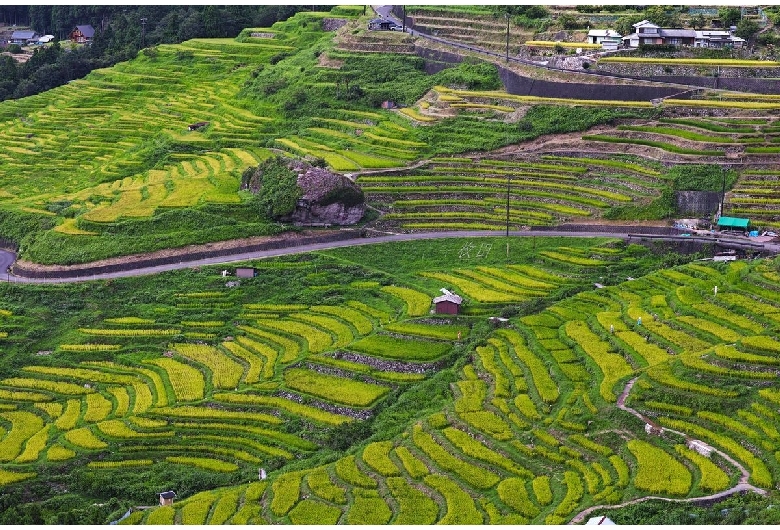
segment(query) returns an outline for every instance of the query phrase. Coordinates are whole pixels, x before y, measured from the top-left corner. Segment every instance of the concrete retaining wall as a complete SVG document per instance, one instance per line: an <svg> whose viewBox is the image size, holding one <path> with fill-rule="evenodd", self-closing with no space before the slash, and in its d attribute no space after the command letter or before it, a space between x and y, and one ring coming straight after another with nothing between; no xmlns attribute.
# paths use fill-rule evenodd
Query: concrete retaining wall
<svg viewBox="0 0 780 530"><path fill-rule="evenodd" d="M88 264L71 266L66 268L55 268L39 270L40 266L33 269L28 269L18 263L13 266L12 273L18 276L29 278L69 278L95 275L184 262L212 258L233 256L250 252L288 248L307 244L324 243L358 238L363 237L362 231L354 230L345 230L332 234L287 240L267 241L238 248L228 249L210 249L177 255L154 258L142 259L96 266Z"/></svg>

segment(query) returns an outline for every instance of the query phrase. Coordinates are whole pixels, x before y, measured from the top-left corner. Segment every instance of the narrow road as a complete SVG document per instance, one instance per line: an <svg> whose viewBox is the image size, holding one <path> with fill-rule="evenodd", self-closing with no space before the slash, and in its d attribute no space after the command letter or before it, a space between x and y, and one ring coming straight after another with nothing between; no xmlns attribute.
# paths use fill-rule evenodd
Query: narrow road
<svg viewBox="0 0 780 530"><path fill-rule="evenodd" d="M682 503L689 503L699 501L710 501L725 498L740 492L751 491L766 496L766 491L748 483L750 473L744 466L725 453L711 446L704 444L708 448L722 457L741 472L741 476L736 485L726 490L711 495L699 497L682 499L653 496L643 497L615 505L599 505L590 507L580 512L571 520L568 524L579 524L589 515L593 512L599 510L620 508L650 500L659 500ZM638 377L629 381L617 401L617 407L634 415L645 423L651 422L648 418L644 417L637 411L625 405L625 401ZM664 428L665 430L690 439L691 437L680 431Z"/></svg>
<svg viewBox="0 0 780 530"><path fill-rule="evenodd" d="M83 271L74 271L72 276L60 278L32 278L17 276L8 270L16 259L16 254L0 249L0 281L37 284L58 283L67 283L155 274L168 271L196 267L231 263L345 247L368 245L391 242L451 238L488 237L506 237L506 231L484 231L456 231L394 234L324 243L307 244L277 249L248 252L240 252L227 256L190 260L183 256L179 262L161 265L135 268L122 271L94 274ZM632 234L624 232L583 232L561 231L541 231L525 230L508 232L511 237L540 237L593 238L602 237L629 240L644 236L641 234ZM780 245L772 243L763 243L764 252L775 254L780 253ZM722 238L696 238L726 244L730 241ZM677 236L669 236L662 239L677 241L693 239Z"/></svg>

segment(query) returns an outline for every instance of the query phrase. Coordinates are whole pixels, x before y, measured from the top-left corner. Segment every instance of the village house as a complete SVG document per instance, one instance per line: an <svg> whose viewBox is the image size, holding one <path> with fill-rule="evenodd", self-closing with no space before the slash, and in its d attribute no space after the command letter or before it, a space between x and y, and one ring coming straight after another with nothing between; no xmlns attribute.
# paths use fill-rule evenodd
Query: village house
<svg viewBox="0 0 780 530"><path fill-rule="evenodd" d="M458 314L463 300L461 297L447 290L442 288L443 295L433 299L433 303L435 306L435 314Z"/></svg>
<svg viewBox="0 0 780 530"><path fill-rule="evenodd" d="M38 37L37 32L30 30L17 30L12 33L10 40L10 44L16 44L22 46L28 45L32 42L37 41Z"/></svg>
<svg viewBox="0 0 780 530"><path fill-rule="evenodd" d="M73 42L79 44L86 44L91 43L94 38L95 30L91 25L78 25L70 32L69 39Z"/></svg>
<svg viewBox="0 0 780 530"><path fill-rule="evenodd" d="M384 19L380 18L369 20L368 25L368 30L389 30L397 24L389 20Z"/></svg>
<svg viewBox="0 0 780 530"><path fill-rule="evenodd" d="M629 48L636 48L643 45L663 45L688 46L710 48L721 48L730 46L736 48L744 46L745 40L735 36L730 31L720 30L704 30L696 31L691 29L673 28L662 28L647 19L632 25L635 32L622 38L623 46Z"/></svg>
<svg viewBox="0 0 780 530"><path fill-rule="evenodd" d="M611 29L593 29L588 32L587 41L590 44L601 44L603 49L610 51L615 50L619 47L622 42L622 35L619 33Z"/></svg>

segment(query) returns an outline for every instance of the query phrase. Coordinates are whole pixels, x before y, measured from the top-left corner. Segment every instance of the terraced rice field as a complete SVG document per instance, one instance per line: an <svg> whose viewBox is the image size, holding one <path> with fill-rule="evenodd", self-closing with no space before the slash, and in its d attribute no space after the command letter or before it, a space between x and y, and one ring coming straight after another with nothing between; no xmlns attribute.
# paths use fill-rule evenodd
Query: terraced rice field
<svg viewBox="0 0 780 530"><path fill-rule="evenodd" d="M293 300L265 301L211 289L178 293L156 309L156 319L117 315L71 337L66 349L79 353L77 337L83 337L84 355L96 351L117 361L81 361L64 366L28 365L16 376L0 380L0 432L4 448L0 476L5 484L32 479L37 466L83 459L92 474L173 465L234 478L236 485L177 500L173 507L145 510L128 521L151 524L156 521L289 523L322 522L364 524L454 522L464 524L563 524L589 505L611 505L652 494L682 498L718 493L736 484L741 472L724 454L745 468L751 484L768 489L778 480L779 394L775 389L780 343L773 338L780 318L780 290L773 260L749 263L692 264L662 271L602 289L584 291L525 316L511 318L506 328L486 329L446 387L449 397L441 409L427 412L388 439L374 439L331 462L287 471L283 464L316 455L322 445L314 433L356 424L396 389L409 389L434 377L435 363L451 353L453 345L469 340L482 316L438 319L419 315L421 298L435 295L405 283L376 290L374 301L310 305ZM464 267L420 271L415 277L426 286L447 283L479 307L503 307L512 301L478 298L492 292L508 293L517 302L554 293L556 287L576 283L582 268L607 272L620 260L621 252L604 244L588 247L573 243L539 250L539 263ZM660 436L646 434L644 422L615 408L628 380L636 380L625 403L665 430ZM183 328L213 329L215 337L205 344L182 338ZM699 455L678 431L715 449L709 456ZM184 299L217 312L193 318L192 308L178 308ZM284 427L289 421L309 423L312 430L291 434ZM122 330L106 337L106 351L95 350L99 330ZM157 329L179 329L171 339L145 333ZM167 346L151 356L138 340ZM270 470L265 482L254 479L260 467ZM8 311L2 318L13 323L17 313Z"/></svg>

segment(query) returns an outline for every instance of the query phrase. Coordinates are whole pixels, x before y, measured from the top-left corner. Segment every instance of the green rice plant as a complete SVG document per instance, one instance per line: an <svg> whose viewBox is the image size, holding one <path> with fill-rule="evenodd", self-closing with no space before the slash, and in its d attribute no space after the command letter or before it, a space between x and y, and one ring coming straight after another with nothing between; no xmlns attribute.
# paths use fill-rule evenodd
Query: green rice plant
<svg viewBox="0 0 780 530"><path fill-rule="evenodd" d="M409 317L423 316L427 314L432 304L432 298L425 294L410 288L391 286L383 286L381 290L404 301L406 305L406 312Z"/></svg>
<svg viewBox="0 0 780 530"><path fill-rule="evenodd" d="M577 164L602 166L607 167L613 167L651 176L660 176L660 171L637 164L620 160L577 157L571 157L552 155L543 155L541 158L545 160L552 160L570 162Z"/></svg>
<svg viewBox="0 0 780 530"><path fill-rule="evenodd" d="M48 424L28 439L23 450L16 459L15 462L20 463L29 463L38 460L40 454L46 447L49 437L52 425Z"/></svg>
<svg viewBox="0 0 780 530"><path fill-rule="evenodd" d="M728 316L728 320L729 324L742 328L756 334L760 334L764 332L763 326L759 323L752 321L744 316L730 312ZM711 303L705 302L692 305L694 309L718 319L723 317L723 308Z"/></svg>
<svg viewBox="0 0 780 530"><path fill-rule="evenodd" d="M441 475L427 475L424 479L425 483L439 492L444 498L446 502L447 508L445 515L438 522L438 524L476 525L483 524L484 520L482 515L477 508L472 497L453 481L448 477Z"/></svg>
<svg viewBox="0 0 780 530"><path fill-rule="evenodd" d="M133 512L127 517L118 522L117 524L122 525L136 525L141 524L147 512L138 510Z"/></svg>
<svg viewBox="0 0 780 530"><path fill-rule="evenodd" d="M38 416L30 412L22 411L9 411L0 413L1 418L11 423L11 429L2 440L3 444L3 450L0 456L0 462L7 462L15 459L22 451L22 446L38 433L44 428L43 420Z"/></svg>
<svg viewBox="0 0 780 530"><path fill-rule="evenodd" d="M198 457L166 457L166 461L187 466L191 466L211 471L229 473L234 472L238 470L238 466L232 463L210 458Z"/></svg>
<svg viewBox="0 0 780 530"><path fill-rule="evenodd" d="M624 130L645 132L677 137L693 141L715 143L745 143L747 139L736 139L725 136L715 136L702 134L686 130L669 127L637 126L625 125L617 126L617 130ZM762 141L760 138L754 138L758 141Z"/></svg>
<svg viewBox="0 0 780 530"><path fill-rule="evenodd" d="M249 366L245 374L244 381L248 384L259 383L264 364L264 359L245 348L235 342L230 341L222 342L222 346L236 356L247 362Z"/></svg>
<svg viewBox="0 0 780 530"><path fill-rule="evenodd" d="M463 338L468 337L469 329L467 326L460 326L441 324L434 325L411 322L396 322L384 325L383 330L406 335L412 335L434 339L456 341L459 335Z"/></svg>
<svg viewBox="0 0 780 530"><path fill-rule="evenodd" d="M698 330L711 334L721 340L728 342L735 342L741 338L740 334L730 329L705 319L691 316L681 316L676 318L677 321L683 322Z"/></svg>
<svg viewBox="0 0 780 530"><path fill-rule="evenodd" d="M767 336L749 336L747 337L741 337L739 343L740 347L749 351L756 351L764 353L780 354L780 342L777 341Z"/></svg>
<svg viewBox="0 0 780 530"><path fill-rule="evenodd" d="M64 412L54 423L56 427L64 431L72 429L76 425L81 413L81 401L77 399L69 399L66 404L66 407Z"/></svg>
<svg viewBox="0 0 780 530"><path fill-rule="evenodd" d="M108 444L96 437L88 427L82 427L82 428L71 430L65 433L65 439L72 444L83 449L96 450L107 448Z"/></svg>
<svg viewBox="0 0 780 530"><path fill-rule="evenodd" d="M536 517L540 512L539 507L534 504L529 497L524 480L512 477L504 480L498 484L497 491L500 499L513 510L529 518Z"/></svg>
<svg viewBox="0 0 780 530"><path fill-rule="evenodd" d="M616 402L616 397L612 390L616 383L625 376L630 375L633 371L623 357L609 352L609 346L590 330L584 321L571 321L565 324L564 329L567 335L580 346L587 355L592 358L602 373L603 378L599 388L600 395L608 402Z"/></svg>
<svg viewBox="0 0 780 530"><path fill-rule="evenodd" d="M684 406L680 405L676 405L650 400L652 401L645 401L644 406L648 408L653 410L665 412L669 412L674 414L686 416L690 416L694 411L689 407Z"/></svg>
<svg viewBox="0 0 780 530"><path fill-rule="evenodd" d="M150 410L148 414L158 415L175 418L191 418L215 420L232 420L253 421L276 425L282 424L283 421L275 416L268 414L252 412L241 412L191 406L179 406L175 407L161 407Z"/></svg>
<svg viewBox="0 0 780 530"><path fill-rule="evenodd" d="M172 506L161 506L163 507L156 508L149 513L144 522L145 525L173 525L176 512Z"/></svg>
<svg viewBox="0 0 780 530"><path fill-rule="evenodd" d="M374 442L367 445L363 450L361 457L364 462L383 477L397 476L401 473L395 463L389 457L389 453L393 446L393 442L389 441L384 441L380 442Z"/></svg>
<svg viewBox="0 0 780 530"><path fill-rule="evenodd" d="M492 346L476 347L475 351L484 369L492 376L494 383L494 395L499 398L509 398L511 386L509 380L504 373L495 362L495 348Z"/></svg>
<svg viewBox="0 0 780 530"><path fill-rule="evenodd" d="M600 480L598 474L593 471L587 464L575 459L566 460L567 465L577 470L584 477L587 487L588 493L592 495L599 492Z"/></svg>
<svg viewBox="0 0 780 530"><path fill-rule="evenodd" d="M584 491L581 481L578 474L572 471L564 471L564 480L567 490L565 496L552 515L558 518L565 517L574 511L582 498ZM551 525L550 515L545 522Z"/></svg>
<svg viewBox="0 0 780 530"><path fill-rule="evenodd" d="M188 365L170 358L158 358L144 361L146 363L155 365L161 367L166 373L173 389L177 401L190 401L204 399L205 381L202 373L198 370Z"/></svg>
<svg viewBox="0 0 780 530"><path fill-rule="evenodd" d="M494 338L490 338L487 343L495 348L501 363L506 370L508 370L512 377L506 382L514 386L514 393L523 392L527 392L528 388L525 379L525 374L519 362L510 352L507 343L501 340ZM496 382L496 393L498 390L498 382ZM495 368L498 372L498 367Z"/></svg>
<svg viewBox="0 0 780 530"><path fill-rule="evenodd" d="M106 418L111 412L113 408L113 403L98 393L94 393L86 396L86 411L84 415L84 421L91 422L97 422Z"/></svg>
<svg viewBox="0 0 780 530"><path fill-rule="evenodd" d="M551 435L547 432L541 429L534 429L532 432L535 437L545 443L551 446L556 447L560 446L562 444L555 437Z"/></svg>
<svg viewBox="0 0 780 530"><path fill-rule="evenodd" d="M351 350L373 356L415 362L427 362L437 360L448 352L452 348L448 343L412 340L397 338L385 335L372 335L355 342L349 346Z"/></svg>
<svg viewBox="0 0 780 530"><path fill-rule="evenodd" d="M182 321L181 324L186 327L197 327L214 328L221 327L225 325L225 321Z"/></svg>
<svg viewBox="0 0 780 530"><path fill-rule="evenodd" d="M762 430L768 437L774 441L780 441L780 432L770 423L764 418L756 415L744 410L738 410L737 415L744 420ZM768 415L771 419L774 416L770 409ZM751 406L756 405L760 408L761 404L751 404ZM767 412L766 408L763 412Z"/></svg>
<svg viewBox="0 0 780 530"><path fill-rule="evenodd" d="M469 433L451 427L447 427L442 431L449 441L465 454L471 457L493 465L516 475L530 479L534 476L532 472L520 466L505 456L489 448L472 437Z"/></svg>
<svg viewBox="0 0 780 530"><path fill-rule="evenodd" d="M102 344L59 344L58 349L62 351L76 352L93 351L117 351L121 349L122 345Z"/></svg>
<svg viewBox="0 0 780 530"><path fill-rule="evenodd" d="M527 394L518 394L514 400L514 404L523 415L529 419L533 420L537 419L541 419L541 416L537 410L535 405L533 401Z"/></svg>
<svg viewBox="0 0 780 530"><path fill-rule="evenodd" d="M116 384L131 384L136 381L135 377L122 374L112 373L106 371L81 368L47 367L42 366L29 366L22 369L31 372L64 377L71 379L79 379L91 382L100 382Z"/></svg>
<svg viewBox="0 0 780 530"><path fill-rule="evenodd" d="M278 360L278 353L276 349L263 342L240 336L235 339L240 347L252 354L256 354L264 359L262 373L262 377L266 379L270 379L274 377L275 373L275 366ZM296 342L296 348L298 347ZM242 351L237 349L237 351Z"/></svg>
<svg viewBox="0 0 780 530"><path fill-rule="evenodd" d="M542 251L538 253L552 260L572 265L592 267L605 265L609 262L602 260L575 256L554 251Z"/></svg>
<svg viewBox="0 0 780 530"><path fill-rule="evenodd" d="M625 462L619 455L613 455L608 458L610 462L616 471L618 476L618 480L616 485L619 487L625 487L629 484L630 476L630 471L628 466Z"/></svg>
<svg viewBox="0 0 780 530"><path fill-rule="evenodd" d="M382 498L376 490L370 489L355 488L352 492L353 496L353 501L347 513L347 524L384 525L390 520L392 513L386 502Z"/></svg>
<svg viewBox="0 0 780 530"><path fill-rule="evenodd" d="M393 523L399 525L429 525L433 524L437 521L439 513L439 507L435 501L427 494L407 483L405 479L397 477L390 477L386 481L389 490L399 506L398 513Z"/></svg>
<svg viewBox="0 0 780 530"><path fill-rule="evenodd" d="M612 478L610 472L603 466L598 462L593 462L591 465L593 469L598 475L600 479L604 485L606 490L611 484Z"/></svg>
<svg viewBox="0 0 780 530"><path fill-rule="evenodd" d="M133 413L141 413L146 411L153 406L153 397L150 388L144 384L139 382L132 385L134 393Z"/></svg>
<svg viewBox="0 0 780 530"><path fill-rule="evenodd" d="M38 473L30 472L19 472L0 469L0 486L4 486L31 478L35 477Z"/></svg>
<svg viewBox="0 0 780 530"><path fill-rule="evenodd" d="M138 317L119 317L115 318L110 318L104 319L104 323L105 322L113 324L138 325L143 325L154 324L155 320L151 319L147 319Z"/></svg>
<svg viewBox="0 0 780 530"><path fill-rule="evenodd" d="M713 348L714 353L719 357L737 362L773 365L780 364L780 357L752 354L739 351L734 346L728 345L719 345Z"/></svg>
<svg viewBox="0 0 780 530"><path fill-rule="evenodd" d="M193 525L205 525L207 518L217 496L210 492L202 492L188 499L186 503L181 508L181 520L182 524Z"/></svg>
<svg viewBox="0 0 780 530"><path fill-rule="evenodd" d="M605 457L612 455L612 450L608 447L597 443L580 434L573 434L568 437L568 440L589 450Z"/></svg>
<svg viewBox="0 0 780 530"><path fill-rule="evenodd" d="M309 309L316 312L330 314L346 321L355 328L360 335L367 335L373 331L373 322L357 309L343 306L313 306Z"/></svg>
<svg viewBox="0 0 780 530"><path fill-rule="evenodd" d="M400 113L414 120L419 122L428 123L436 121L436 118L429 116L423 115L414 109L406 107L399 110L399 114Z"/></svg>
<svg viewBox="0 0 780 530"><path fill-rule="evenodd" d="M732 418L726 415L709 411L698 411L697 416L711 422L722 426L729 430L737 433L764 445L765 440L765 436L746 426L740 421ZM771 450L773 446L769 442L764 449Z"/></svg>
<svg viewBox="0 0 780 530"><path fill-rule="evenodd" d="M293 368L285 371L284 375L285 383L289 388L332 401L350 406L365 407L370 406L387 393L389 388L326 374L321 374L311 370Z"/></svg>
<svg viewBox="0 0 780 530"><path fill-rule="evenodd" d="M77 330L83 334L101 336L124 337L160 337L176 335L181 333L181 329L109 329L87 328L80 328Z"/></svg>
<svg viewBox="0 0 780 530"><path fill-rule="evenodd" d="M646 140L634 138L627 138L615 137L604 135L583 135L581 139L589 141L629 144L641 145L655 147L672 153L703 156L725 156L725 152L720 150L702 150L682 148L673 144L658 141Z"/></svg>
<svg viewBox="0 0 780 530"><path fill-rule="evenodd" d="M538 503L542 506L547 506L553 501L553 494L550 486L549 477L545 476L537 476L531 481L532 489Z"/></svg>
<svg viewBox="0 0 780 530"><path fill-rule="evenodd" d="M334 468L337 475L340 479L354 486L364 488L377 488L378 486L375 480L360 470L355 462L355 455L348 455L336 461Z"/></svg>
<svg viewBox="0 0 780 530"><path fill-rule="evenodd" d="M471 280L454 274L438 272L421 272L420 275L427 278L432 278L448 284L454 285L464 293L466 297L471 298L479 302L486 303L493 303L519 301L529 298L526 290L495 287L489 287L480 281Z"/></svg>
<svg viewBox="0 0 780 530"><path fill-rule="evenodd" d="M94 461L87 463L87 468L106 469L113 468L136 467L150 466L154 462L150 459L137 459L135 460L103 461Z"/></svg>
<svg viewBox="0 0 780 530"><path fill-rule="evenodd" d="M51 395L34 392L0 389L0 399L17 402L24 401L36 402L37 405L43 404L43 402L50 401L54 398Z"/></svg>
<svg viewBox="0 0 780 530"><path fill-rule="evenodd" d="M300 313L293 316L295 319L302 320L315 326L326 330L335 336L335 341L332 340L331 348L338 348L346 346L354 340L355 338L350 328L340 320L329 316L312 314Z"/></svg>
<svg viewBox="0 0 780 530"><path fill-rule="evenodd" d="M680 455L694 463L699 469L701 473L701 478L698 485L701 489L714 492L721 491L729 487L730 480L727 474L707 457L693 450L688 448L684 445L678 444L674 448Z"/></svg>
<svg viewBox="0 0 780 530"><path fill-rule="evenodd" d="M701 356L709 352L701 352L697 354L687 354L680 356L680 360L683 365L698 372L704 372L731 377L738 377L754 379L772 379L776 377L776 374L763 372L731 369L711 364L705 361Z"/></svg>
<svg viewBox="0 0 780 530"><path fill-rule="evenodd" d="M290 522L295 525L335 525L341 516L342 512L339 508L317 501L310 499L304 499L297 504L289 513Z"/></svg>
<svg viewBox="0 0 780 530"><path fill-rule="evenodd" d="M637 470L634 482L635 486L639 489L653 493L664 493L672 495L684 495L688 493L691 487L692 477L687 468L665 451L641 440L634 439L627 442L627 446L637 461Z"/></svg>
<svg viewBox="0 0 780 530"><path fill-rule="evenodd" d="M64 382L58 382L41 379L19 378L8 378L0 381L0 384L13 387L48 391L65 395L81 395L93 393L95 390L91 388L86 388L83 386L72 383Z"/></svg>
<svg viewBox="0 0 780 530"><path fill-rule="evenodd" d="M669 359L669 355L666 351L655 344L651 343L641 335L633 331L616 331L615 335L638 354L650 366L665 362Z"/></svg>
<svg viewBox="0 0 780 530"><path fill-rule="evenodd" d="M424 452L440 467L444 470L452 473L465 482L479 489L487 489L499 482L500 477L492 472L459 459L452 455L440 445L436 441L430 434L422 430L421 425L414 425L413 430L413 440L416 446ZM428 475L424 478L427 481L433 475Z"/></svg>
<svg viewBox="0 0 780 530"><path fill-rule="evenodd" d="M116 419L114 420L108 420L97 423L98 429L105 435L115 438L149 438L170 437L174 436L174 432L170 431L164 432L139 432L132 429L121 420Z"/></svg>
<svg viewBox="0 0 780 530"><path fill-rule="evenodd" d="M738 394L734 391L720 389L679 379L673 374L669 365L656 365L645 371L649 378L664 385L695 393L701 393L718 397L736 397ZM718 368L704 362L692 363L699 368L715 369Z"/></svg>
<svg viewBox="0 0 780 530"><path fill-rule="evenodd" d="M540 359L533 354L530 349L526 346L525 341L518 332L511 330L499 330L496 334L509 342L516 356L530 370L534 385L542 401L546 403L553 403L559 398L559 391L557 386L551 377L548 369Z"/></svg>
<svg viewBox="0 0 780 530"><path fill-rule="evenodd" d="M744 101L722 100L681 100L672 98L668 98L664 100L664 106L696 107L717 108L757 109L776 109L780 108L780 103L764 101Z"/></svg>
<svg viewBox="0 0 780 530"><path fill-rule="evenodd" d="M258 325L287 333L301 338L308 346L309 353L320 353L330 348L334 345L333 337L328 333L314 326L291 320L275 320L261 319L257 321Z"/></svg>
<svg viewBox="0 0 780 530"><path fill-rule="evenodd" d="M693 336L673 328L655 319L651 315L637 307L629 307L627 313L630 319L636 321L641 317L643 326L653 333L689 352L701 351L710 347L710 344ZM662 300L665 302L663 295L660 295Z"/></svg>
<svg viewBox="0 0 780 530"><path fill-rule="evenodd" d="M418 480L427 475L429 471L425 463L418 458L405 446L397 446L394 451L401 461L406 471L413 479Z"/></svg>
<svg viewBox="0 0 780 530"><path fill-rule="evenodd" d="M117 403L117 407L114 413L117 417L124 417L128 412L130 404L130 397L125 387L109 387L107 390L115 399Z"/></svg>
<svg viewBox="0 0 780 530"><path fill-rule="evenodd" d="M51 418L55 419L62 415L64 408L62 403L35 403L35 407L47 413Z"/></svg>
<svg viewBox="0 0 780 530"><path fill-rule="evenodd" d="M47 451L46 456L46 460L53 462L59 462L63 461L68 460L76 456L76 452L61 445L51 445Z"/></svg>
<svg viewBox="0 0 780 530"><path fill-rule="evenodd" d="M312 470L306 475L307 484L312 492L317 496L327 501L338 504L346 504L347 500L345 490L333 484L329 475L326 467L320 467Z"/></svg>
<svg viewBox="0 0 780 530"><path fill-rule="evenodd" d="M305 473L299 472L290 472L279 476L272 484L272 489L273 497L269 507L272 513L278 517L281 517L287 514L293 506L297 503L300 496L300 491L302 478Z"/></svg>
<svg viewBox="0 0 780 530"><path fill-rule="evenodd" d="M246 404L255 405L266 407L274 407L285 411L290 414L311 420L319 423L331 425L339 425L351 421L349 417L344 416L323 410L313 406L302 404L280 397L276 397L253 394L236 394L218 393L213 396L215 400L230 403ZM282 423L282 420L278 420L273 416L257 413L257 417L274 418L273 423ZM227 419L232 417L221 411L219 416L215 415L214 418L223 418Z"/></svg>
<svg viewBox="0 0 780 530"><path fill-rule="evenodd" d="M234 434L232 432L248 433L257 436L274 440L286 447L290 447L305 451L310 451L316 449L317 445L301 438L295 435L255 426L224 423L205 423L200 421L189 423L172 423L174 427L189 429L194 429L199 432L203 430L218 430L224 433ZM156 426L168 425L166 422L159 422L163 425Z"/></svg>
<svg viewBox="0 0 780 530"><path fill-rule="evenodd" d="M236 388L244 371L242 366L223 353L218 349L211 346L195 344L184 344L178 343L171 345L172 349L185 357L207 366L212 374L212 383L215 388Z"/></svg>
<svg viewBox="0 0 780 530"><path fill-rule="evenodd" d="M102 361L104 362L91 362L83 364L94 366L105 367L118 372L133 374L140 374L152 382L156 399L155 406L166 406L168 402L167 392L161 376L156 371L146 368L131 367L120 365L110 362ZM142 394L138 393L137 383L131 383L137 392L137 395L143 395L142 399L146 399L145 397L146 391L141 390Z"/></svg>

